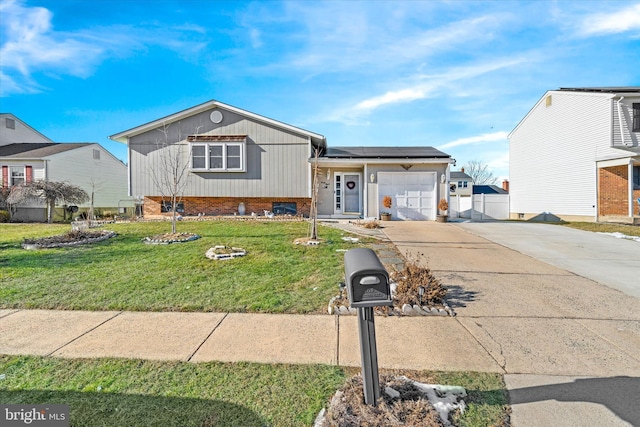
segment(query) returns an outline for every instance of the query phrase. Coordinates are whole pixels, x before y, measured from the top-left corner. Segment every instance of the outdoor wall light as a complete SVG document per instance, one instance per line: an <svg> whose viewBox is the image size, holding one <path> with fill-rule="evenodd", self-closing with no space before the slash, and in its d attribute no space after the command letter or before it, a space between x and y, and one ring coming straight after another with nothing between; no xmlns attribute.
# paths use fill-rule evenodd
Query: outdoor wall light
<svg viewBox="0 0 640 427"><path fill-rule="evenodd" d="M370 178L370 182L373 183L375 182L375 174L373 173L371 173Z"/></svg>
<svg viewBox="0 0 640 427"><path fill-rule="evenodd" d="M326 174L326 179L329 180L331 175L331 171L330 168L328 168Z"/></svg>

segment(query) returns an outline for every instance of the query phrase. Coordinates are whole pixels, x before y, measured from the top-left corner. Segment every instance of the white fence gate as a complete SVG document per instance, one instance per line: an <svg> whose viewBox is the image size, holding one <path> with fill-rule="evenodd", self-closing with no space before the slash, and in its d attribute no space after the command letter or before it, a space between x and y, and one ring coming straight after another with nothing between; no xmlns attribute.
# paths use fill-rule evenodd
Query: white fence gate
<svg viewBox="0 0 640 427"><path fill-rule="evenodd" d="M473 196L473 203L472 220L486 220L490 219L499 220L509 219L509 194L480 194Z"/></svg>
<svg viewBox="0 0 640 427"><path fill-rule="evenodd" d="M502 220L509 219L509 194L477 194L470 197L462 197L458 195L451 197L450 204L449 214L451 218L464 218L476 221L489 220Z"/></svg>
<svg viewBox="0 0 640 427"><path fill-rule="evenodd" d="M462 218L471 219L472 209L472 196L465 196L455 195L450 198L449 215L452 218Z"/></svg>

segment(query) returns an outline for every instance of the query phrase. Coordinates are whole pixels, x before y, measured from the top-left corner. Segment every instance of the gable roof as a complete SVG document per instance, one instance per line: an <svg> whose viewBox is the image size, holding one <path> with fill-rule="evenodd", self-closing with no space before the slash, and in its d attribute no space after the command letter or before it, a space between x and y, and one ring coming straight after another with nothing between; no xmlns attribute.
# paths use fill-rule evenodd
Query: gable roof
<svg viewBox="0 0 640 427"><path fill-rule="evenodd" d="M41 158L90 145L92 143L15 143L4 146L0 146L0 157L15 158Z"/></svg>
<svg viewBox="0 0 640 427"><path fill-rule="evenodd" d="M447 159L451 156L432 147L427 146L421 147L373 147L330 147L322 154L321 158L338 159L433 159L438 158Z"/></svg>
<svg viewBox="0 0 640 427"><path fill-rule="evenodd" d="M452 180L456 180L465 179L472 182L473 178L472 177L464 172L460 171L451 171L450 174L450 179Z"/></svg>
<svg viewBox="0 0 640 427"><path fill-rule="evenodd" d="M26 129L30 131L44 139L44 140L53 142L52 140L45 135L40 132L32 127L24 121L19 118L13 114L11 113L0 113L0 118L8 118L12 119L17 122L21 123ZM26 142L30 142L28 141L23 141Z"/></svg>
<svg viewBox="0 0 640 427"><path fill-rule="evenodd" d="M116 134L109 136L110 139L122 143L127 143L128 138L135 136L162 126L210 109L218 107L252 119L261 122L310 138L316 146L326 147L326 138L322 135L315 133L281 122L214 100L211 100L206 102L164 117Z"/></svg>
<svg viewBox="0 0 640 427"><path fill-rule="evenodd" d="M472 191L473 194L508 194L508 192L502 188L495 185L474 185Z"/></svg>
<svg viewBox="0 0 640 427"><path fill-rule="evenodd" d="M559 88L559 91L586 92L601 93L629 93L640 92L640 87L629 86L625 87L589 87L567 88Z"/></svg>

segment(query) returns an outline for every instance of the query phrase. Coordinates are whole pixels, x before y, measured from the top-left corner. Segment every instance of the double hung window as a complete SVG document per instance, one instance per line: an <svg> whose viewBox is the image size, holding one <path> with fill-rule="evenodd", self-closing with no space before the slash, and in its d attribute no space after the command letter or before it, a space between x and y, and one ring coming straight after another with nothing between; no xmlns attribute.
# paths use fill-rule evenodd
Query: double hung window
<svg viewBox="0 0 640 427"><path fill-rule="evenodd" d="M229 172L241 172L245 171L245 142L209 142L207 143L191 143L191 168L194 170L212 171Z"/></svg>

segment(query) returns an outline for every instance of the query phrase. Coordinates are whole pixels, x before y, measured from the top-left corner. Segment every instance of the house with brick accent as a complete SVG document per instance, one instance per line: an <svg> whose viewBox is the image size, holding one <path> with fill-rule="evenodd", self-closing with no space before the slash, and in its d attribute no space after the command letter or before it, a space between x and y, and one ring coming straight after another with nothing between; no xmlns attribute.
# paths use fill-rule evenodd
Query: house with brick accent
<svg viewBox="0 0 640 427"><path fill-rule="evenodd" d="M382 210L381 200L386 194L393 198L391 213L397 219L436 219L438 198L448 197L449 166L455 161L450 156L431 147L329 147L324 136L213 100L110 136L112 140L127 144L129 163L129 195L144 202L144 216L167 215L173 208L158 184L157 173L165 168L167 158L178 159L185 172L181 197L176 209L184 215L262 215L266 213L281 214L309 215L314 187L317 192L318 216L326 218L358 218L377 217ZM312 185L315 173L317 186Z"/></svg>
<svg viewBox="0 0 640 427"><path fill-rule="evenodd" d="M13 186L34 181L45 180L71 183L80 187L93 197L93 210L106 215L115 215L128 206L133 208L126 195L127 185L126 173L128 167L97 143L56 143L36 130L11 113L1 113L0 118L0 186L6 195ZM12 221L35 222L43 222L47 220L47 209L43 200L35 199L13 207ZM61 199L53 214L54 220L69 218L89 209L90 201L78 206L78 210L73 212L66 210Z"/></svg>
<svg viewBox="0 0 640 427"><path fill-rule="evenodd" d="M640 87L587 87L583 88L562 88L546 92L508 136L510 145L510 169L509 173L510 217L514 219L543 219L559 218L563 220L640 223Z"/></svg>

